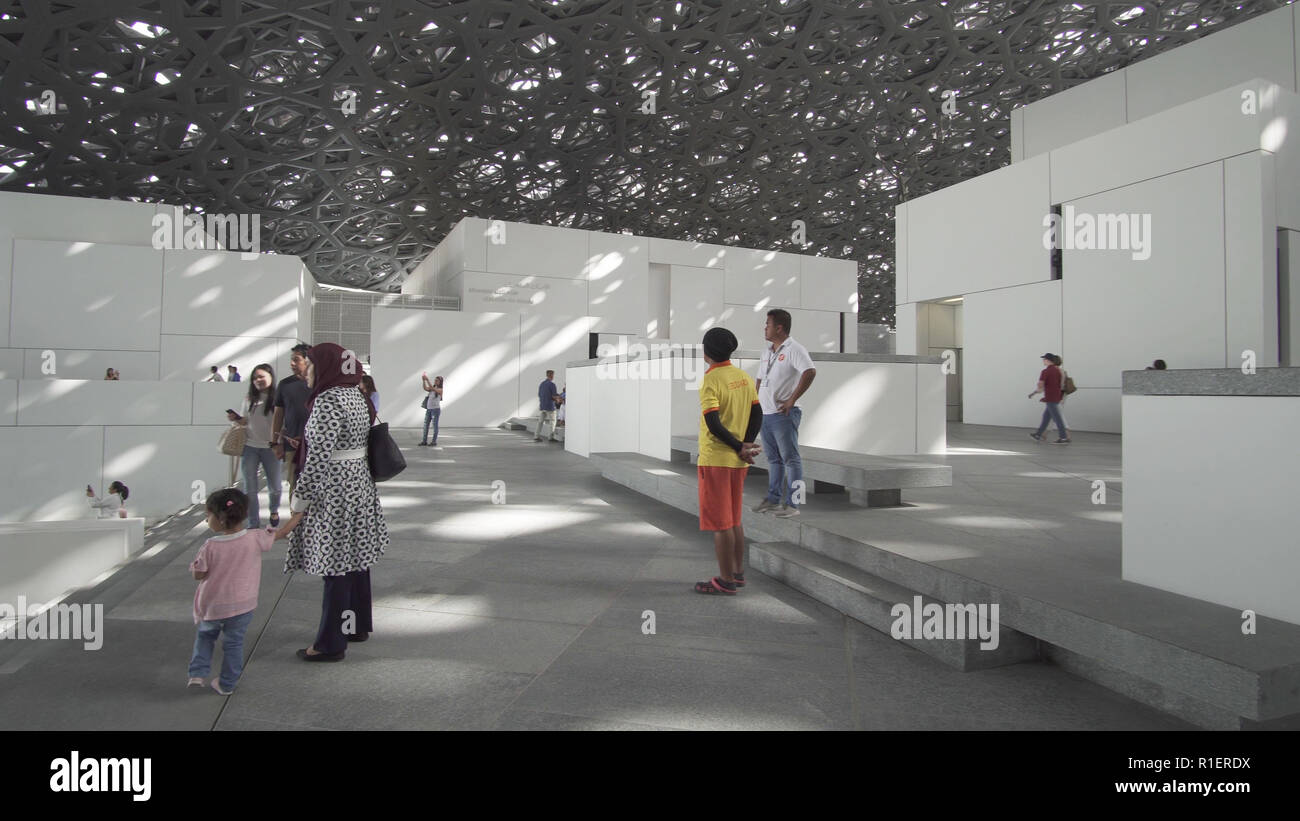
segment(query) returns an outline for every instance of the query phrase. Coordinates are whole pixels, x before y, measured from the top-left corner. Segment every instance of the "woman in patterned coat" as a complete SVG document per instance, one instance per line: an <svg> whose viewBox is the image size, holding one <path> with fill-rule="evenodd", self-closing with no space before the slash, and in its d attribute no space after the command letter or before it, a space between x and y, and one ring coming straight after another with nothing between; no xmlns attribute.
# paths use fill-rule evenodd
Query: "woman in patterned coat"
<svg viewBox="0 0 1300 821"><path fill-rule="evenodd" d="M366 641L372 628L369 567L383 555L390 539L375 485L370 475L366 455L369 430L376 413L358 389L362 370L351 354L332 342L315 345L308 354L307 382L311 389L304 438L305 456L291 508L293 516L281 530L289 536L285 572L297 570L324 577L323 613L314 645L296 652L305 661L342 661L348 641Z"/></svg>

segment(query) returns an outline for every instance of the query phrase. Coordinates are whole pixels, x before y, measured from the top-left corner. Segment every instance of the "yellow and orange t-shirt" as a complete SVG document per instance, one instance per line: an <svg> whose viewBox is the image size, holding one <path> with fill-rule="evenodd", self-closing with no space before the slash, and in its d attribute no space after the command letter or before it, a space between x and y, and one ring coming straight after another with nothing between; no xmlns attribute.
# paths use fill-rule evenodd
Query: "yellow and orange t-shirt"
<svg viewBox="0 0 1300 821"><path fill-rule="evenodd" d="M716 410L723 425L738 439L743 439L748 425L752 406L760 402L753 381L743 370L732 365L729 360L711 365L702 380L699 391L702 412L700 417L698 465L737 468L747 467L734 450L709 432L703 415Z"/></svg>

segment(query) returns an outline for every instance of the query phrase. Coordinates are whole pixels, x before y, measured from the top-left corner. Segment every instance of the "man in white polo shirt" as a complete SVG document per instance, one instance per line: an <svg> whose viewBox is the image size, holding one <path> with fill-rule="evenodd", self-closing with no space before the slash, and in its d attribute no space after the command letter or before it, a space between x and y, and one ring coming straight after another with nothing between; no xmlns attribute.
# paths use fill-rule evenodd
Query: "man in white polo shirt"
<svg viewBox="0 0 1300 821"><path fill-rule="evenodd" d="M757 512L772 510L776 516L786 518L798 515L798 505L794 500L795 490L803 479L801 459L798 448L798 431L802 412L796 403L813 382L816 371L806 348L790 337L791 315L783 309L768 310L764 333L769 344L759 365L757 384L758 394L763 413L762 434L763 447L769 462L769 482L767 496L753 510Z"/></svg>

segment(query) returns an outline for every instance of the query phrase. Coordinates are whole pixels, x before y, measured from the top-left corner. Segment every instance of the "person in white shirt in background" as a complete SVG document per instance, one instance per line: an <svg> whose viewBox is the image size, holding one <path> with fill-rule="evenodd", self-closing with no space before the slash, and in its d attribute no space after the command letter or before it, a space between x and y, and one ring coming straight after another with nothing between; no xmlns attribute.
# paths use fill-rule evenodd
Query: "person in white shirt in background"
<svg viewBox="0 0 1300 821"><path fill-rule="evenodd" d="M96 510L97 518L104 518L125 517L124 503L129 496L129 489L119 481L115 481L110 484L108 496L101 498L96 496L91 485L86 486L86 495L90 499L89 503L91 508Z"/></svg>
<svg viewBox="0 0 1300 821"><path fill-rule="evenodd" d="M260 464L266 473L271 514L270 525L277 528L280 520L278 510L281 499L281 466L272 447L273 409L275 402L275 378L272 366L263 362L254 368L249 383L249 391L242 405L242 415L227 413L230 420L247 428L247 438L242 457L243 492L248 496L248 529L259 529L261 525L258 495L258 468Z"/></svg>
<svg viewBox="0 0 1300 821"><path fill-rule="evenodd" d="M210 373L206 378L201 381L205 382L225 382L224 377L220 374L217 366L211 366Z"/></svg>
<svg viewBox="0 0 1300 821"><path fill-rule="evenodd" d="M798 433L802 412L796 403L813 382L816 372L807 349L790 337L791 315L781 308L767 311L764 335L769 344L760 363L756 384L763 413L762 448L768 459L769 486L767 496L753 510L758 513L773 509L775 516L786 518L799 515L799 510L795 495L803 479L801 459L798 448Z"/></svg>

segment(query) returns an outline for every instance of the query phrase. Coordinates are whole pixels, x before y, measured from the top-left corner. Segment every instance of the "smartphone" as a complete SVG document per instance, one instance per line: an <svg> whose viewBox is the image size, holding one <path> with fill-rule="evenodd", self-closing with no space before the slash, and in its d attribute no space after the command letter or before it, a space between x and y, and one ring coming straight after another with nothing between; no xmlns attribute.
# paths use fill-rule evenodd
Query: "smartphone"
<svg viewBox="0 0 1300 821"><path fill-rule="evenodd" d="M236 412L232 409L227 409L227 413L234 415L237 419L242 417L241 415Z"/></svg>

